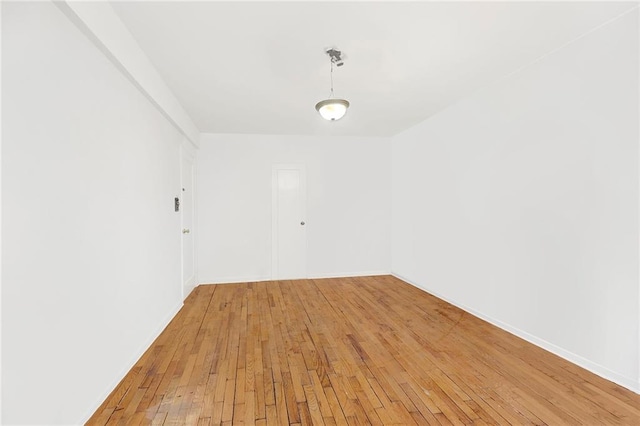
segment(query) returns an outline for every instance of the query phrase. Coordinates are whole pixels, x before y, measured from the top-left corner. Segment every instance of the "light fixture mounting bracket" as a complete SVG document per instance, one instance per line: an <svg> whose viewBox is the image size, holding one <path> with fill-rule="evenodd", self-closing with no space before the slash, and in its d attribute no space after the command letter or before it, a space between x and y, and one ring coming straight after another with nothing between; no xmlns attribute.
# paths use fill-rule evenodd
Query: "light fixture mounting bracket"
<svg viewBox="0 0 640 426"><path fill-rule="evenodd" d="M344 60L342 56L342 52L338 50L335 48L330 48L326 50L326 54L331 58L331 62L337 66L339 67L343 65L344 65Z"/></svg>

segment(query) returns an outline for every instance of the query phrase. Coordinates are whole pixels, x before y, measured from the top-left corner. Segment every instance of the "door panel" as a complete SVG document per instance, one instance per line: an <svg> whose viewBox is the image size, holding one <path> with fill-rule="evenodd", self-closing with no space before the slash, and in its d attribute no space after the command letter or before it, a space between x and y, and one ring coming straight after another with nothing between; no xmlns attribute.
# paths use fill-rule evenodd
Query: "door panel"
<svg viewBox="0 0 640 426"><path fill-rule="evenodd" d="M193 194L194 186L194 164L192 158L183 153L181 164L181 182L182 184L180 205L182 229L182 270L183 298L186 298L195 286L195 262L194 254L195 250L194 243L194 198Z"/></svg>
<svg viewBox="0 0 640 426"><path fill-rule="evenodd" d="M299 165L291 166L273 166L272 211L273 238L272 247L272 274L274 279L283 279L306 278L306 231L305 214L306 204L305 171L303 166Z"/></svg>

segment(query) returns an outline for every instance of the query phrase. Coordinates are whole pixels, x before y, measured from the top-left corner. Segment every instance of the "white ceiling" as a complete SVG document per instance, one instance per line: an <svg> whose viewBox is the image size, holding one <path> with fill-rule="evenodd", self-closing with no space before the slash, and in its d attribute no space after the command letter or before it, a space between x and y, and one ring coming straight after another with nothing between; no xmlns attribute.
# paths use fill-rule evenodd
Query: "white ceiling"
<svg viewBox="0 0 640 426"><path fill-rule="evenodd" d="M631 3L515 2L177 2L116 2L113 7L202 132L221 133L312 134L387 136L395 134L423 120L473 92L524 66L636 5ZM323 50L333 45L346 54L345 65L334 72L335 96L347 98L352 104L346 117L338 122L325 122L315 111L314 104L329 95L329 60Z"/></svg>

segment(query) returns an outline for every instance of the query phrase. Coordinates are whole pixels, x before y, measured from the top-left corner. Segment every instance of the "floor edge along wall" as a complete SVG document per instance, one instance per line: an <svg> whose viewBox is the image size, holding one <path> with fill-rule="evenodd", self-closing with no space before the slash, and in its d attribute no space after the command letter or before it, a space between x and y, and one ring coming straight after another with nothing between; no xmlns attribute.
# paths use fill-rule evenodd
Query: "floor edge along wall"
<svg viewBox="0 0 640 426"><path fill-rule="evenodd" d="M636 382L612 371L605 367L593 362L553 344L503 322L490 317L483 314L466 306L432 291L426 287L419 284L399 274L391 273L391 275L416 287L457 307L472 315L485 321L524 340L550 352L597 375L640 395L640 382Z"/></svg>

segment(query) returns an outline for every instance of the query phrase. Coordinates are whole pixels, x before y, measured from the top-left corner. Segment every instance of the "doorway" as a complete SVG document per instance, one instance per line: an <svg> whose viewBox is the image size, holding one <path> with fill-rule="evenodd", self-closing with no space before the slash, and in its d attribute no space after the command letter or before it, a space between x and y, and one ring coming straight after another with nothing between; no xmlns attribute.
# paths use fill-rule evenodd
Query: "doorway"
<svg viewBox="0 0 640 426"><path fill-rule="evenodd" d="M191 292L195 286L195 267L194 223L194 157L184 149L181 149L181 194L180 203L182 240L181 244L182 248L182 289L183 301Z"/></svg>
<svg viewBox="0 0 640 426"><path fill-rule="evenodd" d="M306 233L307 226L306 221L306 171L304 165L295 164L293 165L274 165L272 169L272 279L291 279L306 278L306 258L307 254Z"/></svg>

